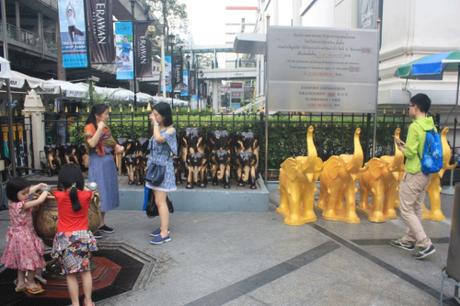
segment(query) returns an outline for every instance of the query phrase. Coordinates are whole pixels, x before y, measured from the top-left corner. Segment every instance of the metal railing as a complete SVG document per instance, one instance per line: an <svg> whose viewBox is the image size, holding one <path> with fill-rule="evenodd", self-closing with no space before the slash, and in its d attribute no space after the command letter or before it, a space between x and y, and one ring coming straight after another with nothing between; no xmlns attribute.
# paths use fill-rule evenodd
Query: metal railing
<svg viewBox="0 0 460 306"><path fill-rule="evenodd" d="M38 34L33 32L18 28L14 25L10 24L7 24L7 33L8 39L13 42L17 42L27 46L37 52L49 55L56 56L57 52L56 42L52 39L45 38L41 39ZM3 40L3 27L0 23L0 40Z"/></svg>
<svg viewBox="0 0 460 306"><path fill-rule="evenodd" d="M332 155L353 153L353 133L357 127L361 128L361 141L366 161L372 156L373 120L373 114L289 113L269 114L268 123L268 159L269 179L276 179L281 162L292 156L307 155L306 134L308 126L312 125L316 128L314 138L319 156L325 161ZM172 115L178 136L188 127L201 127L204 133L211 130L224 129L232 133L251 130L258 136L261 154L260 168L263 174L265 154L265 115L261 113L215 114L208 112L176 112ZM137 139L141 137L149 137L151 133L148 113L142 112L121 111L114 106L108 123L115 138L126 138ZM393 133L398 126L401 130L401 138L405 140L410 119L407 114L398 111L393 113L383 112L378 115L376 156L387 155L392 155L394 150ZM74 113L67 119L68 142L79 143L83 141L83 129L87 113ZM46 117L45 122L47 138L47 144L56 143L56 137L58 120L50 114ZM437 114L435 121L440 122L440 116Z"/></svg>
<svg viewBox="0 0 460 306"><path fill-rule="evenodd" d="M25 175L29 173L34 166L33 164L34 158L32 147L32 140L31 133L32 127L30 123L26 123L24 116L13 116L13 147L16 154L16 169L17 175ZM10 154L8 142L8 128L7 117L3 116L0 116L0 127L2 132L2 136L0 139L0 158L5 161L5 167L7 171L4 171L2 179L3 181L12 176L12 169L10 161ZM26 142L30 138L30 143Z"/></svg>
<svg viewBox="0 0 460 306"><path fill-rule="evenodd" d="M58 0L36 0L39 2L43 4L51 7L57 10L58 6Z"/></svg>

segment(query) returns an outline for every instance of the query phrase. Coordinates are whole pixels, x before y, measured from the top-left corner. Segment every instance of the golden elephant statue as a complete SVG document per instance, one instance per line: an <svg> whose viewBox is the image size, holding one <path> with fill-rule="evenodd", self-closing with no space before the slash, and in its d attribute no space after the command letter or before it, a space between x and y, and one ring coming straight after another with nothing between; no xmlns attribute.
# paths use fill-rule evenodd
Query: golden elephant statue
<svg viewBox="0 0 460 306"><path fill-rule="evenodd" d="M391 217L395 216L394 204L390 206L385 202L386 192L389 186L386 185L387 177L392 176L389 165L388 163L378 158L373 158L365 164L361 174L360 175L360 204L359 208L363 211L368 214L368 220L372 222L384 222ZM372 194L372 204L369 204L369 194Z"/></svg>
<svg viewBox="0 0 460 306"><path fill-rule="evenodd" d="M379 158L374 158L367 162L361 171L359 180L360 184L360 204L359 208L363 211L368 214L368 220L372 222L384 222L390 219L394 219L397 217L395 207L396 209L399 196L399 184L404 173L404 156L395 143L395 156L386 155ZM394 133L394 138L399 138L401 129L397 128ZM369 206L368 199L369 192L373 197L373 204Z"/></svg>
<svg viewBox="0 0 460 306"><path fill-rule="evenodd" d="M284 222L289 225L302 225L309 222L313 222L317 220L314 210L314 197L316 190L316 183L322 168L323 162L319 157L313 156L300 156L293 158L288 158L281 164L280 175L280 204L276 211L285 217Z"/></svg>
<svg viewBox="0 0 460 306"><path fill-rule="evenodd" d="M313 138L314 126L308 126L306 139L308 156L301 156L287 159L281 164L280 173L280 204L277 211L285 217L284 222L289 225L301 225L310 222L318 220L314 211L314 197L316 190L316 183L319 177L323 164L322 160L318 157Z"/></svg>
<svg viewBox="0 0 460 306"><path fill-rule="evenodd" d="M356 194L354 180L349 171L350 167L339 156L331 156L323 165L323 170L320 175L320 194L318 206L322 211L322 215L325 220L334 221L343 221L349 223L360 223L360 220L356 213L355 192Z"/></svg>
<svg viewBox="0 0 460 306"><path fill-rule="evenodd" d="M348 223L360 223L360 220L356 213L356 182L359 178L359 174L363 164L364 155L360 141L361 128L357 128L354 133L354 154L343 154L339 156L332 156L324 163L322 172L320 176L320 196L318 204L318 208L323 210L322 214L324 219L334 221L342 221Z"/></svg>
<svg viewBox="0 0 460 306"><path fill-rule="evenodd" d="M423 213L422 218L426 220L437 221L443 221L445 218L441 208L441 199L440 195L441 189L441 180L445 172L449 170L453 169L458 165L455 163L450 165L450 161L452 156L452 151L447 141L448 128L444 128L441 132L441 139L443 155L443 168L437 173L431 175L430 181L427 187L428 196L430 203L430 209L428 210L424 204L423 209Z"/></svg>

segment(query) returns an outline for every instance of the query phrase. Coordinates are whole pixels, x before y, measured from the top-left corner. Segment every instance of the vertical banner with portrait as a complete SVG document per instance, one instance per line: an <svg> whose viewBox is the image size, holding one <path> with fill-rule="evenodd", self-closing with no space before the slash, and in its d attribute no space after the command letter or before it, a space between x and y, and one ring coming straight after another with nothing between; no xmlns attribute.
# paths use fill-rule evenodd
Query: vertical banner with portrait
<svg viewBox="0 0 460 306"><path fill-rule="evenodd" d="M170 55L166 55L165 58L165 74L166 90L167 92L171 92L172 90L172 77L171 79L172 66L171 59L172 59Z"/></svg>
<svg viewBox="0 0 460 306"><path fill-rule="evenodd" d="M61 48L63 68L86 68L88 65L88 52L86 32L85 4L84 0L59 0L58 5L61 44Z"/></svg>
<svg viewBox="0 0 460 306"><path fill-rule="evenodd" d="M116 79L119 80L134 80L134 71L133 48L133 26L132 22L128 21L123 21L121 22L115 22L115 34L116 56L116 66L117 64Z"/></svg>
<svg viewBox="0 0 460 306"><path fill-rule="evenodd" d="M183 81L182 84L183 86L181 90L181 96L189 96L189 71L185 69L184 68L182 76Z"/></svg>
<svg viewBox="0 0 460 306"><path fill-rule="evenodd" d="M149 23L145 22L138 22L135 27L136 35L136 74L138 78L148 78L153 76L152 65L152 59L151 52L152 48L150 40L148 39L147 32Z"/></svg>
<svg viewBox="0 0 460 306"><path fill-rule="evenodd" d="M112 64L115 57L115 53L113 32L112 9L112 0L89 0L87 8L89 21L88 33L89 35L89 41L91 53L90 52L91 63L98 64Z"/></svg>

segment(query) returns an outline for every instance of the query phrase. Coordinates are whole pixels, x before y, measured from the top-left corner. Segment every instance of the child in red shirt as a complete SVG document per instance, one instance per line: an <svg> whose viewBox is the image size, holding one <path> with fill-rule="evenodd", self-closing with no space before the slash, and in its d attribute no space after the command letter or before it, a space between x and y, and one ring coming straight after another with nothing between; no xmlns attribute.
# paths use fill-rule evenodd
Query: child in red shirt
<svg viewBox="0 0 460 306"><path fill-rule="evenodd" d="M79 273L82 279L84 295L84 305L93 305L91 296L92 290L92 278L90 270L90 264L91 252L97 251L96 241L88 226L88 213L91 199L93 195L93 191L84 190L84 179L80 168L74 164L67 164L62 167L59 173L58 180L58 188L61 190L54 192L58 208L58 221L56 234L53 243L52 258L58 258L63 272L66 276L67 283L72 303L72 305L79 305L79 287L76 273Z"/></svg>

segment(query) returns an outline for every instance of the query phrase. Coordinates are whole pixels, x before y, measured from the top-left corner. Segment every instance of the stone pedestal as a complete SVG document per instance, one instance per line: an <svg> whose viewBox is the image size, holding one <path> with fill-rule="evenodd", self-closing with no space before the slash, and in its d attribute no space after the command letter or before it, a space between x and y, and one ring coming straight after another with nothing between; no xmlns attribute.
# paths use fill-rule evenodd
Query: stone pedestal
<svg viewBox="0 0 460 306"><path fill-rule="evenodd" d="M41 169L40 157L41 152L43 152L45 144L45 131L44 116L45 108L43 104L39 95L32 89L25 98L23 114L25 118L26 139L29 146L28 154L29 168L37 169ZM33 154L33 165L32 160L30 149L32 150ZM33 144L31 149L30 146L31 140Z"/></svg>

